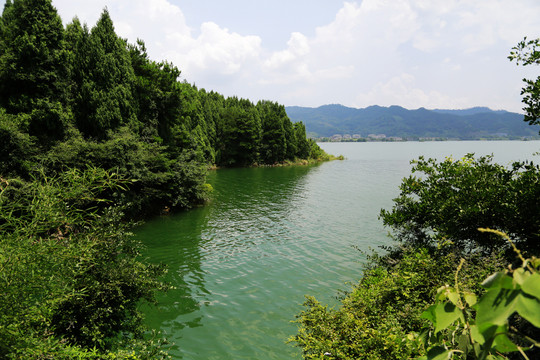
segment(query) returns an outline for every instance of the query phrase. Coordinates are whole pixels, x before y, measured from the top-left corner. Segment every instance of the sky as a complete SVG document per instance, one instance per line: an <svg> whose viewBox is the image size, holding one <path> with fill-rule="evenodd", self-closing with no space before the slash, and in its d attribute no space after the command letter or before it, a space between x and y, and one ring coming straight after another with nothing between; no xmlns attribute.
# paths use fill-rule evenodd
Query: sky
<svg viewBox="0 0 540 360"><path fill-rule="evenodd" d="M458 109L481 106L518 112L522 112L521 91L523 77L535 79L540 75L539 66L517 66L507 58L512 47L525 37L540 38L540 0L368 0L358 1L322 0L52 0L66 25L76 16L90 27L94 26L104 8L108 9L118 34L133 44L138 38L145 41L150 57L157 61L168 60L182 71L181 79L207 90L214 90L226 96L236 96L253 100L270 100L286 105L317 107L326 104L339 104L359 108L375 105L385 106L398 105L409 109L428 108Z"/></svg>

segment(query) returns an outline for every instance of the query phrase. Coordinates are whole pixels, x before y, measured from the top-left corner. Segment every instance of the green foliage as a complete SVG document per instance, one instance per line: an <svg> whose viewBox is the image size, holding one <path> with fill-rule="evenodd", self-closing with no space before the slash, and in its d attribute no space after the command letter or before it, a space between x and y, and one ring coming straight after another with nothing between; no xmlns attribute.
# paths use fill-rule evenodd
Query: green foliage
<svg viewBox="0 0 540 360"><path fill-rule="evenodd" d="M87 141L73 134L68 141L57 144L44 156L40 157L40 162L52 173L60 173L67 168L83 168L87 166L96 166L116 172L123 178L131 180L126 191L119 191L109 192L106 196L110 199L127 206L128 213L133 216L138 216L155 214L165 207L176 208L185 208L204 202L208 195L204 188L206 169L201 163L201 159L191 151L182 152L175 158L170 158L164 148L160 144L143 142L125 126L109 136L109 141Z"/></svg>
<svg viewBox="0 0 540 360"><path fill-rule="evenodd" d="M272 102L264 101L260 101L257 105L258 110L261 115L262 129L261 161L269 164L283 162L287 157L287 139L285 135L284 120L287 116L284 107Z"/></svg>
<svg viewBox="0 0 540 360"><path fill-rule="evenodd" d="M302 348L306 359L322 359L325 352L336 359L408 359L422 354L421 344L417 340L415 333L421 330L425 322L419 317L431 301L437 288L453 279L453 272L459 260L453 254L443 255L429 252L425 249L416 249L409 248L380 257L376 256L371 259L371 264L364 274L362 279L342 301L342 305L338 310L328 309L310 297L303 305L308 308L298 316L301 327L293 340ZM491 265L486 266L485 259L477 256L470 256L470 265L462 275L465 286L470 289L477 289L478 282L498 266L496 258L491 258Z"/></svg>
<svg viewBox="0 0 540 360"><path fill-rule="evenodd" d="M524 120L528 122L531 125L540 124L540 76L535 80L523 79L526 85L522 88L521 95L524 95L522 102L527 106L523 109L525 112ZM508 58L512 61L515 60L517 65L521 64L525 66L530 65L540 65L540 39L529 40L525 37L523 41L519 42L517 46L513 48Z"/></svg>
<svg viewBox="0 0 540 360"><path fill-rule="evenodd" d="M476 159L470 154L459 160L447 159L441 162L421 157L413 163L412 173L420 173L420 176L412 175L402 181L400 196L394 200L395 204L391 211L382 210L380 215L385 225L392 227L399 241L420 245L453 244L454 250L465 251L481 250L487 253L508 247L507 242L494 234L477 232L478 227L487 227L504 231L514 238L520 248L533 254L540 250L540 220L537 216L540 212L540 204L537 200L540 196L540 168L532 163L515 163L509 168L492 162L491 156Z"/></svg>
<svg viewBox="0 0 540 360"><path fill-rule="evenodd" d="M252 104L244 102L235 98L227 99L229 106L224 109L222 114L223 120L223 128L221 136L221 145L218 150L217 157L218 164L229 166L248 166L256 163L258 159L260 139L260 119L258 114Z"/></svg>
<svg viewBox="0 0 540 360"><path fill-rule="evenodd" d="M79 74L75 89L74 113L77 126L85 136L104 139L108 130L117 128L122 125L132 124L135 120L134 102L132 90L135 79L130 57L125 41L119 38L114 31L114 26L106 9L95 26L89 33L80 30L75 26L79 33L78 38L72 35L77 41L73 46L73 66L80 67L74 73Z"/></svg>
<svg viewBox="0 0 540 360"><path fill-rule="evenodd" d="M0 105L10 114L28 113L29 134L39 137L44 143L63 138L64 132L69 116L65 107L67 99L66 86L66 54L64 48L64 29L60 18L49 0L38 0L32 1L16 0L10 5L5 7L0 24L0 89Z"/></svg>
<svg viewBox="0 0 540 360"><path fill-rule="evenodd" d="M119 351L118 344L124 342L124 349L130 347L128 339L142 338L141 316L137 308L140 300L153 301L154 291L167 288L157 278L164 272L161 267L141 263L138 259L139 247L127 231L127 225L119 221L121 215L118 208L113 208L101 195L111 190L122 189L127 182L115 175L98 168L90 168L84 171L69 170L54 178L47 177L42 172L35 174L33 181L25 182L14 179L1 179L0 190L0 304L0 352L8 359L68 358L97 359ZM133 340L133 347L141 340Z"/></svg>
<svg viewBox="0 0 540 360"><path fill-rule="evenodd" d="M29 135L19 129L20 118L25 116L18 116L5 114L0 108L0 144L3 144L0 148L0 159L4 159L0 163L0 173L4 176L14 176L17 174L24 174L28 173L30 167L30 163L29 159L35 154L35 143Z"/></svg>
<svg viewBox="0 0 540 360"><path fill-rule="evenodd" d="M168 142L171 137L171 128L175 122L178 110L181 106L182 99L179 86L177 81L180 75L180 71L171 64L165 62L161 63L156 63L150 60L147 55L146 48L143 41L139 40L137 44L129 46L129 50L131 58L131 63L136 77L134 94L137 105L137 115L138 119L141 124L140 134L142 138L151 141L158 137Z"/></svg>
<svg viewBox="0 0 540 360"><path fill-rule="evenodd" d="M436 303L428 308L422 315L433 324L425 329L424 336L427 355L421 358L431 360L442 359L509 359L504 354L515 352L521 353L524 359L529 359L525 353L532 346L540 345L539 339L530 338L519 331L509 320L515 313L536 328L536 336L540 327L540 261L534 257L525 260L521 255L522 263L520 267L494 273L481 284L487 290L480 298L475 294L461 289L458 277L462 263L456 272L455 287L445 286L438 289ZM509 240L506 235L496 231L486 231L500 235Z"/></svg>
<svg viewBox="0 0 540 360"><path fill-rule="evenodd" d="M50 0L39 0L31 1L15 0L12 4L4 8L0 30L2 40L0 44L0 106L6 108L10 113L31 111L33 107L32 101L37 98L59 99L59 95L64 93L62 89L62 76L66 70L63 57L63 28L61 20Z"/></svg>

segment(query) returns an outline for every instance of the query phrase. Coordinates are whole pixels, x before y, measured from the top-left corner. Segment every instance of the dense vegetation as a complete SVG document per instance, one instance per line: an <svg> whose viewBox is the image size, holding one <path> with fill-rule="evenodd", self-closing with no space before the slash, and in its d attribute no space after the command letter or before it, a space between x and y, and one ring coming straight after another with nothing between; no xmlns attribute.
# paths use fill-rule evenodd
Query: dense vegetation
<svg viewBox="0 0 540 360"><path fill-rule="evenodd" d="M380 211L381 220L393 230L395 245L385 248L385 254L369 254L363 278L343 298L340 308L330 309L311 297L307 298L304 311L298 315L299 331L292 341L302 348L305 359L416 359L436 360L459 359L534 359L540 358L540 238L540 166L531 162L517 162L508 167L492 163L492 156L477 158L470 154L461 159L446 159L440 162L423 158L413 161L413 174L402 181L400 195L395 199L392 209ZM540 112L540 77L535 81L527 80L523 90L526 116L525 121L538 125ZM511 58L527 64L540 64L538 41L524 41L514 49Z"/></svg>
<svg viewBox="0 0 540 360"><path fill-rule="evenodd" d="M153 359L167 357L160 351L160 341L145 337L138 305L143 301L153 301L154 291L168 288L158 280L165 269L144 263L139 256L139 244L130 237L128 220L176 208L186 208L205 201L211 189L205 182L208 166L244 166L323 158L327 156L313 141L306 138L304 124L290 122L283 106L269 101L253 102L199 89L179 79L180 71L172 63L149 60L144 43L129 44L115 33L113 23L106 9L91 29L76 18L65 27L50 0L7 0L0 21L0 359Z"/></svg>
<svg viewBox="0 0 540 360"><path fill-rule="evenodd" d="M343 135L359 135L363 138L367 138L371 134L378 135L383 133L387 137L400 137L404 139L434 138L471 140L476 139L506 139L539 138L540 126L528 126L523 121L523 115L504 111L495 111L481 107L464 110L429 110L422 108L414 110L410 110L397 106L384 107L372 106L362 109L349 108L341 105L327 105L316 108L287 107L287 112L293 121L303 121L310 136L318 138L329 138L336 134Z"/></svg>

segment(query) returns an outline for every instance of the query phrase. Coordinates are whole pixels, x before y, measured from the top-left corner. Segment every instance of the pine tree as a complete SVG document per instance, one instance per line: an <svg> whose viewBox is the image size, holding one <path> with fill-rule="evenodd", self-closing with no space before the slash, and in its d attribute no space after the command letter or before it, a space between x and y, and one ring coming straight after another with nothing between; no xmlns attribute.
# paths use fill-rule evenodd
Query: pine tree
<svg viewBox="0 0 540 360"><path fill-rule="evenodd" d="M65 106L67 101L66 85L67 81L67 73L65 65L64 30L61 20L50 0L17 0L6 2L0 23L0 105L10 114L29 114L24 119L22 126L27 128L30 133L37 136L43 140L62 138L66 124Z"/></svg>
<svg viewBox="0 0 540 360"><path fill-rule="evenodd" d="M115 129L122 125L135 125L135 114L133 94L133 87L135 78L126 42L117 36L114 29L113 23L106 8L97 23L88 36L87 41L83 38L74 48L75 62L73 72L79 73L75 103L76 122L78 127L87 137L106 138L108 130Z"/></svg>

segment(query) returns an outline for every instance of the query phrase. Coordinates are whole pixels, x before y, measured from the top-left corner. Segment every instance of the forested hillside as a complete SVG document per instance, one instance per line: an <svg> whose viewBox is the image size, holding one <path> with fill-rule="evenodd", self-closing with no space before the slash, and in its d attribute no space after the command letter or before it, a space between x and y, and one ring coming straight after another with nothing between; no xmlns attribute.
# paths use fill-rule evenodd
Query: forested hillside
<svg viewBox="0 0 540 360"><path fill-rule="evenodd" d="M529 126L523 121L524 115L505 111L493 111L487 108L480 107L462 110L429 110L422 108L414 110L410 110L397 106L386 107L372 106L361 109L351 108L340 105L327 105L316 108L294 107L286 107L288 115L295 121L303 121L310 136L318 138L336 135L359 135L363 138L367 138L371 134L383 134L387 137L418 138L439 138L468 140L472 139L529 138L538 138L540 126Z"/></svg>
<svg viewBox="0 0 540 360"><path fill-rule="evenodd" d="M153 301L155 291L168 288L159 279L165 269L141 261L138 243L131 236L129 219L192 206L205 201L211 189L205 182L209 166L245 166L280 163L300 159L320 159L326 155L313 141L306 138L304 124L290 122L283 106L270 101L253 102L200 89L180 79L180 70L171 63L154 61L148 57L144 43L130 44L116 35L109 13L105 9L98 22L91 28L75 19L65 27L50 0L7 0L0 21L0 359L160 359L168 356L160 350L161 340L145 334L139 307L143 301Z"/></svg>

